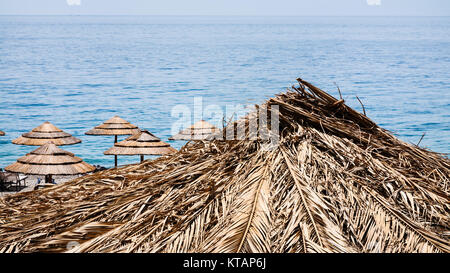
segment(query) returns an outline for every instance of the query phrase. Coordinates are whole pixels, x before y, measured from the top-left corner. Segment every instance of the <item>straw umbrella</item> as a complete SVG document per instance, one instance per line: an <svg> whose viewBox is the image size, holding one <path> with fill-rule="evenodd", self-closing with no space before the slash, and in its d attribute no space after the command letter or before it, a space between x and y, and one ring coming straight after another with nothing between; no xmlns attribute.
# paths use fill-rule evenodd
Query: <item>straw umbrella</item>
<svg viewBox="0 0 450 273"><path fill-rule="evenodd" d="M22 173L32 175L45 175L47 183L52 181L52 175L73 175L82 174L94 171L95 167L85 162L80 158L71 153L57 147L54 143L50 141L33 151L20 158L14 163L6 167L5 170L15 173Z"/></svg>
<svg viewBox="0 0 450 273"><path fill-rule="evenodd" d="M106 136L114 135L115 137L114 143L117 143L117 135L133 135L139 133L140 131L138 127L121 118L118 116L114 116L114 117L106 121L102 125L97 126L85 133L87 135L108 135ZM117 167L117 154L115 157L115 167Z"/></svg>
<svg viewBox="0 0 450 273"><path fill-rule="evenodd" d="M23 134L19 137L13 140L12 143L19 145L41 146L50 141L59 146L64 145L71 145L76 144L82 141L65 132L58 128L50 122L47 121L42 124L31 131Z"/></svg>
<svg viewBox="0 0 450 273"><path fill-rule="evenodd" d="M140 155L141 163L144 159L144 155L165 155L175 153L177 150L170 146L169 144L162 141L157 137L148 131L142 130L141 132L130 137L123 141L113 144L115 145L103 153L106 155Z"/></svg>
<svg viewBox="0 0 450 273"><path fill-rule="evenodd" d="M4 132L0 130L0 136L4 136L6 134Z"/></svg>
<svg viewBox="0 0 450 273"><path fill-rule="evenodd" d="M184 129L177 134L173 136L170 137L169 140L203 140L205 139L212 134L219 132L219 129L217 128L213 125L203 120L200 120L189 127Z"/></svg>

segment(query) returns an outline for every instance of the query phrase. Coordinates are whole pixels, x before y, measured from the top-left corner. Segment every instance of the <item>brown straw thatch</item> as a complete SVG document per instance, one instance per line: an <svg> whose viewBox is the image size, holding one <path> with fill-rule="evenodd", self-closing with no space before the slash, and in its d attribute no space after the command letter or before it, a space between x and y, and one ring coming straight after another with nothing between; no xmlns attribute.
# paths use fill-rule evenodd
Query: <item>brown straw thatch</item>
<svg viewBox="0 0 450 273"><path fill-rule="evenodd" d="M98 126L97 126L85 133L87 135L132 135L138 133L139 133L139 131L138 127L121 118L117 116L114 116L114 117L106 121L102 124Z"/></svg>
<svg viewBox="0 0 450 273"><path fill-rule="evenodd" d="M6 167L5 170L11 172L38 175L73 175L91 172L96 169L95 168L82 160L82 159L69 152L63 150L59 148L52 142L48 142L30 153L18 159L17 162Z"/></svg>
<svg viewBox="0 0 450 273"><path fill-rule="evenodd" d="M219 129L214 126L211 124L203 120L200 120L189 127L181 131L177 134L173 136L170 137L169 140L204 140L208 138L211 135L219 132Z"/></svg>
<svg viewBox="0 0 450 273"><path fill-rule="evenodd" d="M50 141L59 146L64 145L71 145L81 143L81 140L63 131L47 121L35 128L30 132L22 134L23 135L13 140L12 143L19 145L41 146Z"/></svg>
<svg viewBox="0 0 450 273"><path fill-rule="evenodd" d="M262 141L237 140L233 141L190 142L175 155L90 175L51 188L0 198L0 252L66 251L80 252L450 252L450 160L441 155L400 140L339 100L299 78L299 86L268 100L264 105L271 111L274 105L279 105L280 121L280 141L278 146L266 150Z"/></svg>
<svg viewBox="0 0 450 273"><path fill-rule="evenodd" d="M0 136L4 136L6 134L4 132L0 130Z"/></svg>
<svg viewBox="0 0 450 273"><path fill-rule="evenodd" d="M139 133L132 136L120 142L113 144L115 145L103 153L106 155L165 155L175 153L177 150L171 147L169 144L162 141L151 133L144 130Z"/></svg>

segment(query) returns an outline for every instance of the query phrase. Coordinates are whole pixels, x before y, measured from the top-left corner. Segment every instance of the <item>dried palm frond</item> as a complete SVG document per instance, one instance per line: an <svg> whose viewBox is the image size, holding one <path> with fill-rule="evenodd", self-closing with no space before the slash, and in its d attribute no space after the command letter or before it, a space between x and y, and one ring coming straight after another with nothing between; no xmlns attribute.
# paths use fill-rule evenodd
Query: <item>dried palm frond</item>
<svg viewBox="0 0 450 273"><path fill-rule="evenodd" d="M369 119L323 91L298 78L299 85L267 101L262 107L279 106L280 122L280 144L270 149L264 149L264 140L202 141L190 142L174 155L85 176L51 188L8 196L0 199L0 252L64 251L75 252L450 252L450 204L449 200L450 160L442 155L401 141ZM250 114L230 126L249 125Z"/></svg>

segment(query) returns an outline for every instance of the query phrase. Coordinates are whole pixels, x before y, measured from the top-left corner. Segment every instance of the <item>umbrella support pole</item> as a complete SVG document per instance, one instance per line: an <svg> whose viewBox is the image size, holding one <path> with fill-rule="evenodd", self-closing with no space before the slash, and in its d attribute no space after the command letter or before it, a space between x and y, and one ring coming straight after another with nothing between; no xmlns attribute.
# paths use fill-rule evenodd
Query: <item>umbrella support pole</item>
<svg viewBox="0 0 450 273"><path fill-rule="evenodd" d="M140 162L142 163L144 160L144 155L140 155Z"/></svg>
<svg viewBox="0 0 450 273"><path fill-rule="evenodd" d="M115 155L114 158L115 161L114 162L115 165L114 165L116 169L118 164L117 155ZM116 134L115 137L114 143L117 143L118 139Z"/></svg>

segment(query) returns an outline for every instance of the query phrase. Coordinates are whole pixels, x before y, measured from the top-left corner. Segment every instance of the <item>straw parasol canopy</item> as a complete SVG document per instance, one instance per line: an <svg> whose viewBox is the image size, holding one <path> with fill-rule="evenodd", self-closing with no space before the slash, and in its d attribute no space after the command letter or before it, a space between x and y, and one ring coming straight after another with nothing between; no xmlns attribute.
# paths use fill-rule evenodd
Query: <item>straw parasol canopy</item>
<svg viewBox="0 0 450 273"><path fill-rule="evenodd" d="M10 172L36 175L73 175L82 174L94 171L95 167L92 166L73 154L59 148L52 142L48 142L30 153L18 159L17 162L10 165L4 169Z"/></svg>
<svg viewBox="0 0 450 273"><path fill-rule="evenodd" d="M140 131L137 126L134 125L123 119L118 116L114 116L114 117L106 121L102 124L98 126L97 126L85 133L87 135L112 135L116 136L121 135L133 135L140 132Z"/></svg>
<svg viewBox="0 0 450 273"><path fill-rule="evenodd" d="M213 125L206 121L202 120L200 120L189 127L182 130L177 134L175 135L170 137L169 140L205 140L207 137L211 135L219 132L219 129L217 128Z"/></svg>
<svg viewBox="0 0 450 273"><path fill-rule="evenodd" d="M0 136L4 136L6 134L4 132L0 130Z"/></svg>
<svg viewBox="0 0 450 273"><path fill-rule="evenodd" d="M148 131L142 130L141 132L130 137L120 142L113 144L115 145L103 153L106 155L141 155L141 161L143 161L143 155L165 155L175 153L177 150L170 146L169 144L162 141L157 137Z"/></svg>
<svg viewBox="0 0 450 273"><path fill-rule="evenodd" d="M223 141L216 139L210 142L193 141L184 146L180 152L148 162L105 171L76 179L59 186L42 191L21 193L0 198L0 223L8 223L0 226L0 252L141 252L155 253L179 252L248 253L383 252L450 252L450 225L449 202L450 160L442 155L401 140L346 104L300 78L299 85L266 101L262 106L279 106L279 142L277 148L265 149L264 140L246 141ZM58 203L58 211L51 206L42 205ZM68 250L73 242L80 243ZM246 116L239 120L247 123Z"/></svg>
<svg viewBox="0 0 450 273"><path fill-rule="evenodd" d="M30 132L22 134L23 135L13 140L12 143L19 145L41 146L50 141L59 146L64 145L71 145L81 143L81 140L65 132L58 128L50 122L47 121L35 128Z"/></svg>
<svg viewBox="0 0 450 273"><path fill-rule="evenodd" d="M102 124L97 126L85 133L87 135L107 135L105 136L113 135L115 136L114 143L117 143L117 135L133 135L139 133L140 129L136 126L123 119L116 115ZM115 155L114 162L117 168L117 155Z"/></svg>

